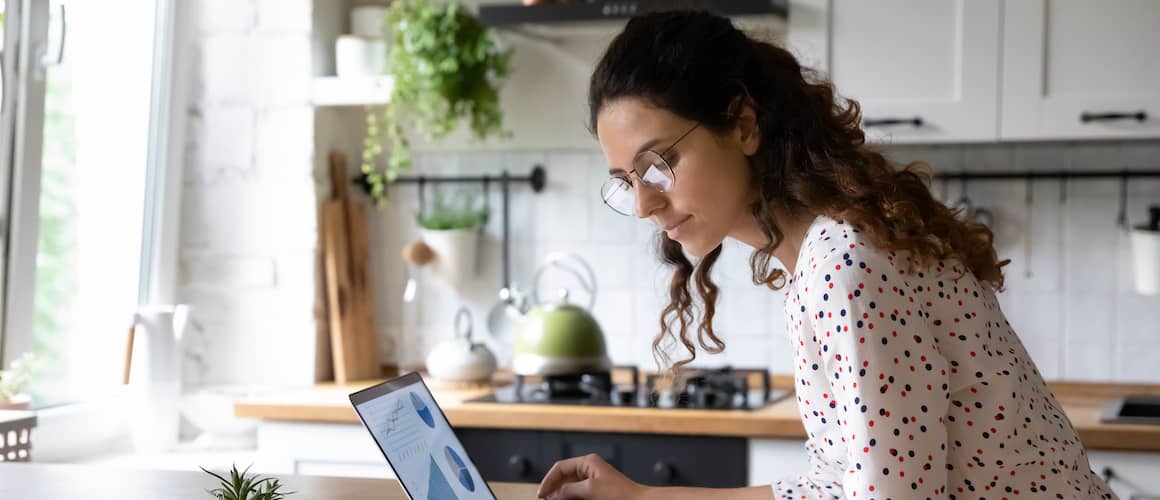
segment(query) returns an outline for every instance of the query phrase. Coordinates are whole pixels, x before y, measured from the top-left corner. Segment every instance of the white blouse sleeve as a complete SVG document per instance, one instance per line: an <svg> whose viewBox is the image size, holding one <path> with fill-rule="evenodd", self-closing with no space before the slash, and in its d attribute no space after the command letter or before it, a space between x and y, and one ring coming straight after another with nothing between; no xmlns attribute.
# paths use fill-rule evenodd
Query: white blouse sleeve
<svg viewBox="0 0 1160 500"><path fill-rule="evenodd" d="M882 252L869 251L855 255L835 255L810 273L802 291L814 338L805 340L807 349L817 349L814 358L823 361L806 368L820 371L829 380L831 392L822 395L825 400L807 402L822 415L838 424L848 456L834 458L846 471L840 479L845 498L858 499L946 498L947 438L945 419L949 402L949 367L927 327L922 306L912 296L905 271L893 267Z"/></svg>

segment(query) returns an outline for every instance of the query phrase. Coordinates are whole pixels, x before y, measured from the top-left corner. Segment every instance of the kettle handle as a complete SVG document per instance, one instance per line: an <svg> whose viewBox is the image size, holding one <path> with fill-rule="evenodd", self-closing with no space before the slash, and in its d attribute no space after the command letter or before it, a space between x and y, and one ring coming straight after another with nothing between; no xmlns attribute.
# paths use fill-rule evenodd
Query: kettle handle
<svg viewBox="0 0 1160 500"><path fill-rule="evenodd" d="M454 322L454 329L457 336L463 336L471 343L473 327L470 311L466 306L461 306L457 311Z"/></svg>
<svg viewBox="0 0 1160 500"><path fill-rule="evenodd" d="M564 252L552 252L545 258L544 263L537 270L532 283L532 298L535 304L542 304L539 293L539 284L544 271L550 268L561 268L575 276L582 287L589 294L589 302L586 309L590 311L594 305L597 291L596 276L590 265L577 254ZM569 260L579 264L584 273L579 272L575 268L562 263Z"/></svg>

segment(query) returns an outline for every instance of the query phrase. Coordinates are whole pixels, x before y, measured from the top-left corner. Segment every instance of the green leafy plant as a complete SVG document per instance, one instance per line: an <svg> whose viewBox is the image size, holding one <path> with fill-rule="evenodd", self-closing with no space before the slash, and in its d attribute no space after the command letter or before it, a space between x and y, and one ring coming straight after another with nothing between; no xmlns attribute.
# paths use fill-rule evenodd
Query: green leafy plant
<svg viewBox="0 0 1160 500"><path fill-rule="evenodd" d="M248 474L249 466L244 471L238 472L236 465L232 465L228 478L203 468L200 469L211 475L220 481L220 487L206 491L219 500L279 500L295 492L284 493L280 491L283 486L276 478L265 478Z"/></svg>
<svg viewBox="0 0 1160 500"><path fill-rule="evenodd" d="M26 353L11 362L9 370L0 370L0 402L7 402L12 400L16 396L22 394L26 386L31 380L33 375L38 369L39 365L38 358L31 353Z"/></svg>
<svg viewBox="0 0 1160 500"><path fill-rule="evenodd" d="M472 13L457 3L435 4L427 0L395 0L387 13L388 41L387 72L395 79L388 104L367 114L367 134L364 140L362 170L368 192L382 205L385 185L394 181L400 173L411 169L412 161L409 142L403 127L404 122L429 140L444 138L466 119L475 138L481 141L493 136L510 137L511 133L503 128L503 114L499 101L499 87L510 72L511 49L501 50L497 45L490 29L482 26ZM385 170L376 169L376 159L381 155L384 141L390 144L390 155Z"/></svg>
<svg viewBox="0 0 1160 500"><path fill-rule="evenodd" d="M462 193L455 197L455 201L448 201L437 191L430 211L416 218L419 225L425 229L436 230L471 229L486 223L491 211L486 206L478 206L477 195L470 193Z"/></svg>

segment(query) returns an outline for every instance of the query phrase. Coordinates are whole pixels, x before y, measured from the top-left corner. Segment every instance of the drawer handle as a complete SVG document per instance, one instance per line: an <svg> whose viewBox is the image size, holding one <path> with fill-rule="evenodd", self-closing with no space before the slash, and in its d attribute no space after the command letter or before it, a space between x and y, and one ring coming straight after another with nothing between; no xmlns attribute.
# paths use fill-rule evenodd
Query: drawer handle
<svg viewBox="0 0 1160 500"><path fill-rule="evenodd" d="M863 120L863 127L872 127L898 125L911 125L916 128L922 127L924 124L924 120L920 117L917 116L912 118L892 118L872 119L868 118Z"/></svg>
<svg viewBox="0 0 1160 500"><path fill-rule="evenodd" d="M531 469L531 464L529 460L517 454L510 457L508 461L509 469L519 477L524 477L528 475Z"/></svg>
<svg viewBox="0 0 1160 500"><path fill-rule="evenodd" d="M1134 120L1138 122L1143 122L1147 120L1148 116L1145 111L1141 110L1133 112L1099 112L1101 113L1085 112L1081 113L1080 121L1085 124L1098 121Z"/></svg>
<svg viewBox="0 0 1160 500"><path fill-rule="evenodd" d="M653 465L652 474L654 479L661 484L668 484L672 482L675 476L676 471L673 466L663 461L658 461Z"/></svg>

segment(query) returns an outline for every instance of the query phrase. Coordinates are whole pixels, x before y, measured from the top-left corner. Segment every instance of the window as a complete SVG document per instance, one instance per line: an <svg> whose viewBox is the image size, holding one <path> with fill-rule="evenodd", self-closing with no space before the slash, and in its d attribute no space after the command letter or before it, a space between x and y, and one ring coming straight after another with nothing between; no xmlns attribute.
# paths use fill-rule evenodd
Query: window
<svg viewBox="0 0 1160 500"><path fill-rule="evenodd" d="M8 246L5 270L4 319L0 355L6 362L30 350L45 362L31 389L36 407L77 400L120 383L127 329L135 306L146 298L152 255L153 221L150 191L156 188L158 127L156 107L168 90L158 84L156 48L167 3L150 0L73 1L19 1L29 32L18 34L30 67L6 73L5 88L16 87L21 90L8 102L21 110L13 118L14 158L4 167L10 172Z"/></svg>

